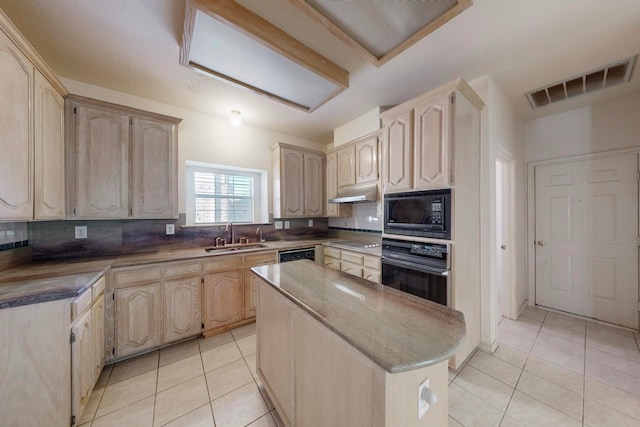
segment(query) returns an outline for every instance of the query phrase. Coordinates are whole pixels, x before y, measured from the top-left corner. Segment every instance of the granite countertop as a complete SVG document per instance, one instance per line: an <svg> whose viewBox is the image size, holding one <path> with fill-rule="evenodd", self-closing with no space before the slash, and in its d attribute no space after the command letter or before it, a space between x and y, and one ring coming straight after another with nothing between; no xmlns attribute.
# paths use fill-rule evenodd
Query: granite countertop
<svg viewBox="0 0 640 427"><path fill-rule="evenodd" d="M448 359L458 351L466 334L464 315L460 312L391 288L374 283L304 260L287 263L255 267L251 269L287 298L326 326L364 355L390 373L404 372L432 365Z"/></svg>
<svg viewBox="0 0 640 427"><path fill-rule="evenodd" d="M183 249L141 253L102 258L89 258L60 261L41 261L25 264L0 272L0 309L57 300L77 297L92 285L99 277L107 272L109 268L129 266L194 259L235 254L245 254L273 250L294 249L311 247L326 241L326 239L312 240L264 242L264 247L239 251L229 251L207 252L202 248ZM229 249L243 246L241 245L229 245Z"/></svg>
<svg viewBox="0 0 640 427"><path fill-rule="evenodd" d="M330 241L321 243L325 246L335 247L341 249L345 249L351 251L363 253L369 255L381 257L381 246L379 240L375 246L373 242L361 242L349 240L332 240Z"/></svg>

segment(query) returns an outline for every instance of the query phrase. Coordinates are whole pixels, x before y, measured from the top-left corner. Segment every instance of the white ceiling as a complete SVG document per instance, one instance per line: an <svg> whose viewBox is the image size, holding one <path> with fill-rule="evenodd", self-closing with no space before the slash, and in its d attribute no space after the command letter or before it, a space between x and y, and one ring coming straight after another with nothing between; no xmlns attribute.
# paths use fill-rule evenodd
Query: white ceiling
<svg viewBox="0 0 640 427"><path fill-rule="evenodd" d="M306 113L208 77L178 64L184 14L184 0L0 0L0 6L59 76L84 82L158 101L225 117L234 109L242 111L245 123L320 142L332 142L332 130L377 106L395 105L457 77L462 77L469 81L489 73L526 120L584 106L592 102L640 91L640 71L636 70L630 83L532 111L524 94L528 91L640 52L640 0L475 0L473 6L380 68L360 57L284 0L237 0L242 4L350 72L350 87L313 113Z"/></svg>

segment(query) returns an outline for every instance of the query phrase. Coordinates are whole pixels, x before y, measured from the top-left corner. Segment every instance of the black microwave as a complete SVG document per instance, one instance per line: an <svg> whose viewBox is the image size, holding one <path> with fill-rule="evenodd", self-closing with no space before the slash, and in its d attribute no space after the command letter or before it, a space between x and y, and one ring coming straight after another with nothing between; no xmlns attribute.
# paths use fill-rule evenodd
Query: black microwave
<svg viewBox="0 0 640 427"><path fill-rule="evenodd" d="M384 233L388 234L451 240L451 189L438 189L440 190L418 191L384 195Z"/></svg>

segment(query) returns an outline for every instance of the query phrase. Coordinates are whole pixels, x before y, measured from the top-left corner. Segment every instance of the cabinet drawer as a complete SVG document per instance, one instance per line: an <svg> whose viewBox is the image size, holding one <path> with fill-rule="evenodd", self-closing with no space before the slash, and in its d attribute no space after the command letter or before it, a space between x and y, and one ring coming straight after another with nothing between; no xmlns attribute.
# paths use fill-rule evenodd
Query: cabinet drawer
<svg viewBox="0 0 640 427"><path fill-rule="evenodd" d="M115 288L127 287L125 286L138 283L147 283L160 281L162 276L160 267L149 267L145 268L121 270L114 271Z"/></svg>
<svg viewBox="0 0 640 427"><path fill-rule="evenodd" d="M71 304L71 322L73 323L86 309L90 307L92 300L92 290L88 289L74 300Z"/></svg>
<svg viewBox="0 0 640 427"><path fill-rule="evenodd" d="M359 265L363 265L363 260L364 256L362 255L357 254L349 252L342 251L342 255L341 259L346 262Z"/></svg>
<svg viewBox="0 0 640 427"><path fill-rule="evenodd" d="M365 279L375 283L381 283L381 273L379 270L375 270L367 268L364 268L362 277Z"/></svg>
<svg viewBox="0 0 640 427"><path fill-rule="evenodd" d="M262 265L273 264L277 263L278 257L277 252L273 251L273 252L262 253L247 255L244 256L244 267L250 267Z"/></svg>
<svg viewBox="0 0 640 427"><path fill-rule="evenodd" d="M231 256L224 256L220 256L212 257L208 259L203 262L203 268L205 273L226 271L239 269L242 268L243 264L242 256L237 255Z"/></svg>
<svg viewBox="0 0 640 427"><path fill-rule="evenodd" d="M202 267L201 262L193 262L177 264L172 264L164 266L164 279L171 279L190 276L197 275L201 274Z"/></svg>
<svg viewBox="0 0 640 427"><path fill-rule="evenodd" d="M325 257L324 260L324 264L325 266L333 269L340 270L340 262L339 260L335 258Z"/></svg>
<svg viewBox="0 0 640 427"><path fill-rule="evenodd" d="M97 282L92 285L92 298L93 300L97 299L99 295L103 292L104 292L105 286L105 279L103 275Z"/></svg>
<svg viewBox="0 0 640 427"><path fill-rule="evenodd" d="M323 248L323 253L325 257L329 257L333 258L340 259L340 250L332 248L326 247Z"/></svg>
<svg viewBox="0 0 640 427"><path fill-rule="evenodd" d="M357 277L363 277L363 268L359 265L354 264L347 262L342 261L341 264L341 271L342 271Z"/></svg>
<svg viewBox="0 0 640 427"><path fill-rule="evenodd" d="M366 256L364 256L364 262L363 264L365 268L367 268L379 271L381 270L381 263L380 258L376 257Z"/></svg>

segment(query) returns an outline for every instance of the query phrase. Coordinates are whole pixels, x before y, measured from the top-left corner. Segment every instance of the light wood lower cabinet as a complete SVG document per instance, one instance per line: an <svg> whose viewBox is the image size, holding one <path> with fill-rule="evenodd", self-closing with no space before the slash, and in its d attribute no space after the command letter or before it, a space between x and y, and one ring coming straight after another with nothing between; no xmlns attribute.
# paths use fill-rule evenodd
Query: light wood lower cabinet
<svg viewBox="0 0 640 427"><path fill-rule="evenodd" d="M235 270L204 275L204 299L205 303L204 312L204 320L205 330L215 329L241 321L244 317L244 303L243 280L242 270Z"/></svg>
<svg viewBox="0 0 640 427"><path fill-rule="evenodd" d="M272 264L276 264L278 261L278 253L275 251L245 255L243 260L244 272L244 301L245 309L244 318L248 319L256 317L257 297L257 289L255 279L255 275L252 274L250 268L256 266Z"/></svg>
<svg viewBox="0 0 640 427"><path fill-rule="evenodd" d="M71 408L72 424L77 424L88 402L95 384L104 366L105 357L104 348L104 305L105 301L104 292L105 277L96 282L93 286L77 298L71 305Z"/></svg>
<svg viewBox="0 0 640 427"><path fill-rule="evenodd" d="M201 308L202 301L201 294L201 280L200 276L177 279L163 282L163 290L164 308L163 313L164 319L163 323L164 327L163 342L168 342L177 341L181 339L196 335L201 332L202 315Z"/></svg>
<svg viewBox="0 0 640 427"><path fill-rule="evenodd" d="M380 258L372 255L368 255L353 251L338 249L331 247L323 247L324 259L324 266L345 272L352 275L377 283L381 283L381 265Z"/></svg>
<svg viewBox="0 0 640 427"><path fill-rule="evenodd" d="M128 354L138 353L162 344L162 290L161 283L157 282L148 284L115 290L115 303L116 313L115 318L116 338L115 357L121 357Z"/></svg>

